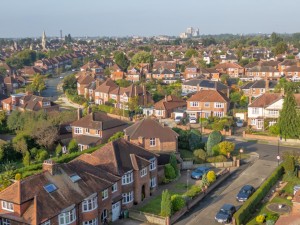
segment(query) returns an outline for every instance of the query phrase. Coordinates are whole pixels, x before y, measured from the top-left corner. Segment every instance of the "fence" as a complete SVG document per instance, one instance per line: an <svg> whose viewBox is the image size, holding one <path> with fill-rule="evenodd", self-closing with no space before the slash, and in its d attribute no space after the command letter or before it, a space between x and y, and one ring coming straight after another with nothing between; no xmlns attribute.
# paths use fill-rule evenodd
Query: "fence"
<svg viewBox="0 0 300 225"><path fill-rule="evenodd" d="M221 134L227 136L231 136L232 134L232 129L230 129L227 131L224 129L220 131ZM211 134L209 133L213 132L213 130L202 127L202 133L205 134Z"/></svg>
<svg viewBox="0 0 300 225"><path fill-rule="evenodd" d="M212 167L218 168L222 168L237 167L239 164L237 160L234 161L226 162L207 163L201 164L193 164L193 161L183 161L182 164L182 169L185 170L190 169L194 169L201 166Z"/></svg>
<svg viewBox="0 0 300 225"><path fill-rule="evenodd" d="M129 217L136 220L140 221L147 222L154 224L162 225L166 225L170 222L168 222L168 218L160 216L153 214L151 214L143 212L130 209L129 210Z"/></svg>

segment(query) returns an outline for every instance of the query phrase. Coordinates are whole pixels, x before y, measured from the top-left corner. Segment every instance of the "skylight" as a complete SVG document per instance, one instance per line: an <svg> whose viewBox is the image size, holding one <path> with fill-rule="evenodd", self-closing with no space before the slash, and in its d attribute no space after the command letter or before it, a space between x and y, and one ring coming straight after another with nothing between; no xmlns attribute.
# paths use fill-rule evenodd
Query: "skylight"
<svg viewBox="0 0 300 225"><path fill-rule="evenodd" d="M81 176L80 178L77 174L74 174L70 176L70 178L72 181L74 183L80 180L81 180Z"/></svg>
<svg viewBox="0 0 300 225"><path fill-rule="evenodd" d="M53 184L47 184L49 185L45 185L44 188L48 193L51 193L57 190L57 187Z"/></svg>

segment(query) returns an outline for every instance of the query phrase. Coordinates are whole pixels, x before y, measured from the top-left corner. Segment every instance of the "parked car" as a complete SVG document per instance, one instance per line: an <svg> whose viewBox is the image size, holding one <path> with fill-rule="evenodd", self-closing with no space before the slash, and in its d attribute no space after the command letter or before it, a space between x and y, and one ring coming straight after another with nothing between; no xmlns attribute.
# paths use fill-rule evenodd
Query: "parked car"
<svg viewBox="0 0 300 225"><path fill-rule="evenodd" d="M197 118L195 117L190 117L189 119L189 123L192 124L196 124L197 122Z"/></svg>
<svg viewBox="0 0 300 225"><path fill-rule="evenodd" d="M215 220L219 223L230 223L232 221L232 217L233 215L236 211L236 210L235 206L234 206L230 204L224 204L216 215L215 218Z"/></svg>
<svg viewBox="0 0 300 225"><path fill-rule="evenodd" d="M177 122L177 124L181 122L182 118L183 117L178 116L177 117L176 116L174 120L176 124Z"/></svg>
<svg viewBox="0 0 300 225"><path fill-rule="evenodd" d="M210 168L202 166L200 167L199 167L192 171L191 176L191 178L196 179L202 179L202 176L208 172L209 170L210 172Z"/></svg>
<svg viewBox="0 0 300 225"><path fill-rule="evenodd" d="M243 127L244 123L244 121L239 119L239 120L236 121L237 128L238 127Z"/></svg>
<svg viewBox="0 0 300 225"><path fill-rule="evenodd" d="M253 186L249 185L246 185L242 187L236 197L237 201L242 202L246 201L255 191L255 188Z"/></svg>

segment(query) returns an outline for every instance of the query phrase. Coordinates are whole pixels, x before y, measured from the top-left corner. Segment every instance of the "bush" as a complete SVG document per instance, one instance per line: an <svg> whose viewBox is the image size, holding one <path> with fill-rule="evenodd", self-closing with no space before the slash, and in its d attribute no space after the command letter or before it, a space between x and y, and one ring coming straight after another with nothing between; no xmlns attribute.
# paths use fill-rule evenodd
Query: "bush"
<svg viewBox="0 0 300 225"><path fill-rule="evenodd" d="M171 196L172 210L174 212L176 212L183 208L185 205L185 201L181 195L176 194Z"/></svg>
<svg viewBox="0 0 300 225"><path fill-rule="evenodd" d="M116 133L109 138L108 141L109 142L116 140L124 136L124 132L120 131Z"/></svg>
<svg viewBox="0 0 300 225"><path fill-rule="evenodd" d="M201 146L202 137L200 131L198 130L193 129L190 131L189 140L189 149L193 151L194 150L200 148Z"/></svg>
<svg viewBox="0 0 300 225"><path fill-rule="evenodd" d="M68 99L75 103L80 104L78 105L83 105L86 101L87 103L87 99L82 96L78 95L77 90L78 89L67 89L65 92L66 95Z"/></svg>
<svg viewBox="0 0 300 225"><path fill-rule="evenodd" d="M223 155L218 155L220 156L210 157L205 160L210 163L225 162L227 161L227 158Z"/></svg>
<svg viewBox="0 0 300 225"><path fill-rule="evenodd" d="M58 144L55 151L57 157L61 156L62 154L62 146L59 144Z"/></svg>
<svg viewBox="0 0 300 225"><path fill-rule="evenodd" d="M272 220L273 221L277 221L279 217L279 215L278 214L274 214L268 213L266 216L266 221Z"/></svg>
<svg viewBox="0 0 300 225"><path fill-rule="evenodd" d="M214 171L209 171L207 174L207 179L209 183L213 183L216 179L216 175Z"/></svg>
<svg viewBox="0 0 300 225"><path fill-rule="evenodd" d="M21 180L22 176L20 173L17 173L15 176L15 180Z"/></svg>
<svg viewBox="0 0 300 225"><path fill-rule="evenodd" d="M207 153L202 149L198 149L193 152L193 153L196 158L201 160L202 164L203 163L206 161Z"/></svg>
<svg viewBox="0 0 300 225"><path fill-rule="evenodd" d="M36 160L42 162L48 158L49 156L47 151L45 150L40 150L37 155L37 156Z"/></svg>
<svg viewBox="0 0 300 225"><path fill-rule="evenodd" d="M30 157L31 159L30 154L28 150L25 154L25 156L23 158L23 162L24 166L26 166L30 165Z"/></svg>
<svg viewBox="0 0 300 225"><path fill-rule="evenodd" d="M171 197L168 191L169 190L165 190L162 192L161 209L161 216L166 217L171 216L172 212L172 206Z"/></svg>
<svg viewBox="0 0 300 225"><path fill-rule="evenodd" d="M279 135L280 134L280 130L278 125L276 124L274 125L269 127L269 132L274 135Z"/></svg>
<svg viewBox="0 0 300 225"><path fill-rule="evenodd" d="M73 153L78 151L78 145L76 140L74 139L73 139L69 142L68 147L69 148L67 148L69 153Z"/></svg>
<svg viewBox="0 0 300 225"><path fill-rule="evenodd" d="M224 141L218 144L219 148L220 155L221 154L226 156L229 153L233 151L235 147L235 144L232 142L226 141Z"/></svg>
<svg viewBox="0 0 300 225"><path fill-rule="evenodd" d="M266 225L275 225L275 222L277 221L271 220L266 220Z"/></svg>
<svg viewBox="0 0 300 225"><path fill-rule="evenodd" d="M176 177L179 175L179 168L178 170L177 160L175 154L171 154L170 157L169 162L170 164L174 169Z"/></svg>
<svg viewBox="0 0 300 225"><path fill-rule="evenodd" d="M265 215L259 215L256 217L256 221L259 225L260 224L264 223L265 219Z"/></svg>
<svg viewBox="0 0 300 225"><path fill-rule="evenodd" d="M193 185L184 195L192 198L201 192L202 190L201 186L197 185Z"/></svg>
<svg viewBox="0 0 300 225"><path fill-rule="evenodd" d="M223 138L222 134L218 131L213 131L209 136L207 142L207 152L208 156L212 156L213 154L212 148L216 145L218 145L221 141L222 143Z"/></svg>
<svg viewBox="0 0 300 225"><path fill-rule="evenodd" d="M179 128L173 128L174 131L179 134L178 141L178 148L183 149L190 149L189 142L190 136L190 132L185 130L183 130Z"/></svg>
<svg viewBox="0 0 300 225"><path fill-rule="evenodd" d="M171 180L176 178L176 173L174 169L170 163L168 165L167 163L164 167L164 170L165 176L167 179L171 179Z"/></svg>
<svg viewBox="0 0 300 225"><path fill-rule="evenodd" d="M262 200L273 186L275 185L278 180L282 175L284 171L283 167L281 164L280 166L276 168L274 172L271 175L256 191L241 207L234 215L235 220L237 225L245 224L251 215L255 210Z"/></svg>
<svg viewBox="0 0 300 225"><path fill-rule="evenodd" d="M213 155L214 156L218 156L220 153L220 149L219 145L215 145L215 147L214 145L212 149Z"/></svg>
<svg viewBox="0 0 300 225"><path fill-rule="evenodd" d="M205 186L209 186L210 183L209 182L207 176L207 174L203 174L202 179L202 185Z"/></svg>
<svg viewBox="0 0 300 225"><path fill-rule="evenodd" d="M284 155L284 159L283 164L285 171L286 172L288 176L290 176L294 173L295 169L295 161L293 156L287 153L287 154Z"/></svg>

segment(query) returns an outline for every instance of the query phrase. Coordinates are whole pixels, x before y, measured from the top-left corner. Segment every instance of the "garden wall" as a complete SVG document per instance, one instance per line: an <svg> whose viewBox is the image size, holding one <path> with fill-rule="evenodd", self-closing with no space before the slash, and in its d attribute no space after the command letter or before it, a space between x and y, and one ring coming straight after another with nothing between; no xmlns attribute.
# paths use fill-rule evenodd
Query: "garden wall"
<svg viewBox="0 0 300 225"><path fill-rule="evenodd" d="M276 141L276 143L279 139L279 137L273 136L261 135L251 134L247 134L244 130L243 134L243 138L252 139L262 140L271 141ZM300 144L300 140L298 139L286 139L286 140L282 138L282 140L280 140L280 143L291 144Z"/></svg>
<svg viewBox="0 0 300 225"><path fill-rule="evenodd" d="M119 115L108 113L106 113L107 115L113 118L120 119L120 120L129 121L130 123L131 119L128 117L124 117Z"/></svg>
<svg viewBox="0 0 300 225"><path fill-rule="evenodd" d="M168 219L166 217L162 217L154 214L151 214L143 212L130 209L129 210L129 217L136 220L146 222L148 222L152 224L164 225L168 225Z"/></svg>
<svg viewBox="0 0 300 225"><path fill-rule="evenodd" d="M211 167L220 168L238 167L240 165L238 161L240 160L235 160L237 161L225 162L208 163L200 164L193 164L193 161L183 161L182 164L182 169L185 170L190 169L194 169L201 166Z"/></svg>
<svg viewBox="0 0 300 225"><path fill-rule="evenodd" d="M222 131L220 131L222 135L229 136L233 135L232 134L232 129L229 129L227 132L224 128ZM202 129L202 133L206 134L210 134L213 130L204 128L203 126Z"/></svg>

